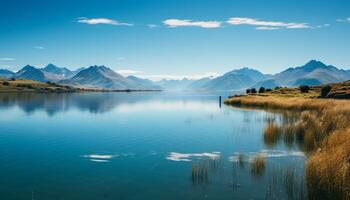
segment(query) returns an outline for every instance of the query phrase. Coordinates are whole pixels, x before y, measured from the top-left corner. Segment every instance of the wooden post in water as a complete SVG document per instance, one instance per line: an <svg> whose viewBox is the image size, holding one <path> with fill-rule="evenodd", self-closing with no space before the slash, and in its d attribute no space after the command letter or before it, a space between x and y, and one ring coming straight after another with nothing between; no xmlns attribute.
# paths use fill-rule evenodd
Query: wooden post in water
<svg viewBox="0 0 350 200"><path fill-rule="evenodd" d="M221 108L221 96L219 96L219 108Z"/></svg>

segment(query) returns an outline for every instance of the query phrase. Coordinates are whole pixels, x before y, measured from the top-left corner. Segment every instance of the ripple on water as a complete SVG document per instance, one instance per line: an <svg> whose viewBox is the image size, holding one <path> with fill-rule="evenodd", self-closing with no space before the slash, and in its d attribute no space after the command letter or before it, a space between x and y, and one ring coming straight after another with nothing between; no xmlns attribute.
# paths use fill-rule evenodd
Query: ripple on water
<svg viewBox="0 0 350 200"><path fill-rule="evenodd" d="M216 152L206 153L208 152L202 153L186 153L170 152L168 156L166 158L167 160L176 161L182 161L187 162L191 161L194 157L200 158L201 157L206 157L212 159L218 159L220 156L220 152Z"/></svg>

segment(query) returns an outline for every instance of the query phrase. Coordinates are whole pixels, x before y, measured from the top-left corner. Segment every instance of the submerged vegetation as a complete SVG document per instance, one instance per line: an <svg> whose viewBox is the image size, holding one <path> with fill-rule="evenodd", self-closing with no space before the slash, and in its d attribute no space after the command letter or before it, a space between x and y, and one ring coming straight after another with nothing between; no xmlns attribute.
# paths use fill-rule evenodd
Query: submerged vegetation
<svg viewBox="0 0 350 200"><path fill-rule="evenodd" d="M192 165L192 169L191 178L193 183L200 183L207 182L208 180L208 165L206 163L202 163L200 164L194 164Z"/></svg>
<svg viewBox="0 0 350 200"><path fill-rule="evenodd" d="M214 157L216 158L208 158L201 160L194 161L192 164L191 175L191 177L192 183L196 185L196 184L200 185L203 184L208 183L210 175L212 175L214 174L222 168L222 160L218 157Z"/></svg>
<svg viewBox="0 0 350 200"><path fill-rule="evenodd" d="M246 159L244 154L242 153L241 152L238 156L238 162L241 168L244 168L245 166Z"/></svg>
<svg viewBox="0 0 350 200"><path fill-rule="evenodd" d="M300 200L307 199L306 185L305 184L304 174L302 172L301 174L297 172L298 169L294 166L288 166L284 167L276 165L270 167L267 171L268 175L267 179L269 180L267 184L266 189L265 199L273 200L286 199L296 199Z"/></svg>
<svg viewBox="0 0 350 200"><path fill-rule="evenodd" d="M264 142L269 146L278 143L278 138L282 138L285 143L291 145L296 143L306 152L308 152L308 159L306 165L306 178L308 189L310 199L350 199L350 106L350 102L346 100L336 100L293 97L282 97L278 95L270 95L264 96L250 95L248 96L236 97L226 100L225 103L230 105L250 107L257 107L269 110L272 110L286 114L286 110L291 111L297 120L292 120L280 126L269 121L264 131ZM280 137L282 133L284 137Z"/></svg>
<svg viewBox="0 0 350 200"><path fill-rule="evenodd" d="M280 127L276 124L272 122L268 122L268 123L264 130L264 142L269 146L274 146L277 142L279 139L281 135Z"/></svg>
<svg viewBox="0 0 350 200"><path fill-rule="evenodd" d="M257 176L262 176L264 174L265 168L265 159L262 155L258 154L257 155L253 157L251 165L251 169L252 175Z"/></svg>

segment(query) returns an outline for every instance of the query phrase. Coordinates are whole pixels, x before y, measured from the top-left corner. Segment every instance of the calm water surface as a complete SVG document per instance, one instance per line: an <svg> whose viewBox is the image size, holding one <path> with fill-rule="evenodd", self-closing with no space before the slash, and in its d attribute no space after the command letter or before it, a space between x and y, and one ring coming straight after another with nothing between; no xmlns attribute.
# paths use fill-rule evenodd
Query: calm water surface
<svg viewBox="0 0 350 200"><path fill-rule="evenodd" d="M282 143L272 147L264 145L263 130L266 124L266 118L273 114L258 110L241 109L223 105L219 106L218 94L170 94L162 92L150 93L95 93L73 94L0 94L0 199L66 199L200 199L265 199L271 196L271 183L277 184L272 195L287 198L288 189L278 183L280 168L292 167L294 174L303 178L304 156L297 147L287 147ZM252 174L250 168L251 158L258 153L266 157L266 168L264 174L260 176ZM237 163L238 153L243 153L246 159L243 166ZM192 176L196 169L202 170L198 176Z"/></svg>

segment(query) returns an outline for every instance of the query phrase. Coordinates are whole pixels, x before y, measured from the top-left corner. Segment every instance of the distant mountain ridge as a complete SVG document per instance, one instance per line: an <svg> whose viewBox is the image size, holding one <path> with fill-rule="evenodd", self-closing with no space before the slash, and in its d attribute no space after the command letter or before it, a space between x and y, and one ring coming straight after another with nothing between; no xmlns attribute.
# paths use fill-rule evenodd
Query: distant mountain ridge
<svg viewBox="0 0 350 200"><path fill-rule="evenodd" d="M50 64L43 68L37 68L27 65L17 72L13 72L5 69L0 69L0 77L7 78L17 78L33 80L43 82L53 82L80 87L120 90L130 89L135 90L175 90L179 91L188 90L199 90L203 91L220 90L230 91L233 90L240 90L252 87L270 87L283 86L292 87L302 85L317 85L331 83L342 82L350 79L350 70L343 70L331 65L327 65L319 61L312 60L304 65L297 67L291 67L279 73L272 75L268 74L264 74L257 70L245 67L246 68L236 69L217 77L206 77L196 80L184 78L180 80L169 80L165 79L158 81L154 81L134 76L125 77L105 66L91 66L87 68L83 67L73 71L64 67L60 67Z"/></svg>
<svg viewBox="0 0 350 200"><path fill-rule="evenodd" d="M203 91L208 90L235 90L240 89L251 86L261 80L271 77L271 75L267 75L262 73L257 70L249 68L240 68L242 69L233 70L224 74L224 75L215 78L211 77L206 77L196 80L186 79L186 78L179 80L166 80L164 79L160 81L155 82L160 85L164 88L168 90L199 90Z"/></svg>
<svg viewBox="0 0 350 200"><path fill-rule="evenodd" d="M48 76L47 78L42 70L41 72L41 70L29 65L27 65L13 75L14 78L19 79L25 79L37 81L42 82L47 82L48 80Z"/></svg>
<svg viewBox="0 0 350 200"><path fill-rule="evenodd" d="M62 80L70 78L75 75L74 71L72 71L66 68L61 68L56 66L52 64L48 64L45 68L37 68L33 66L27 65L25 66L17 72L12 74L13 79L14 78L18 78L32 80L42 82L48 82L46 81L54 82L58 82Z"/></svg>
<svg viewBox="0 0 350 200"><path fill-rule="evenodd" d="M349 75L350 75L350 70L345 70Z"/></svg>
<svg viewBox="0 0 350 200"><path fill-rule="evenodd" d="M7 78L11 78L15 73L9 70L5 69L0 69L0 77Z"/></svg>
<svg viewBox="0 0 350 200"><path fill-rule="evenodd" d="M150 89L158 90L162 90L165 88L162 88L162 87L158 85L154 82L148 79L144 79L134 76L127 76L126 78L133 81L134 82L145 88Z"/></svg>
<svg viewBox="0 0 350 200"><path fill-rule="evenodd" d="M63 67L58 67L52 64L48 64L45 68L41 69L41 70L45 72L54 75L52 76L57 76L58 79L64 79L73 77L75 74L75 73L67 68Z"/></svg>
<svg viewBox="0 0 350 200"><path fill-rule="evenodd" d="M319 61L312 60L302 66L293 68L288 68L288 69L274 75L270 78L266 80L261 81L253 86L257 87L261 87L259 86L268 87L283 86L292 87L301 85L305 84L306 85L318 85L323 84L340 82L345 81L350 79L350 74L346 71L335 67L331 65L327 65Z"/></svg>
<svg viewBox="0 0 350 200"><path fill-rule="evenodd" d="M146 81L139 78L134 77L130 78L127 78L104 66L95 66L90 67L86 69L81 70L80 72L70 79L64 80L59 83L71 85L79 87L96 88L104 89L119 90L125 90L129 89L136 90L153 90L161 88L156 86Z"/></svg>
<svg viewBox="0 0 350 200"><path fill-rule="evenodd" d="M73 71L63 67L58 67L52 64L48 64L45 68L37 68L33 66L27 65L25 66L16 73L9 70L4 69L0 69L0 77L7 78L11 78L32 80L42 82L49 82L47 81L63 84L79 87L94 88L102 89L121 90L125 90L129 89L136 90L160 90L163 88L158 85L156 85L153 81L136 77L135 76L125 77L104 66L91 66L87 68L83 67Z"/></svg>
<svg viewBox="0 0 350 200"><path fill-rule="evenodd" d="M184 78L180 80L176 80L170 79L171 80L165 79L163 79L159 81L157 81L154 83L160 86L166 90L177 91L187 90L189 85L195 82L195 80L187 79L188 78Z"/></svg>
<svg viewBox="0 0 350 200"><path fill-rule="evenodd" d="M203 90L236 90L249 87L256 83L269 77L270 77L270 75L266 75L262 73L257 70L248 68L240 68L242 69L233 70L224 74L224 75L218 77L211 80L205 84L200 88Z"/></svg>

